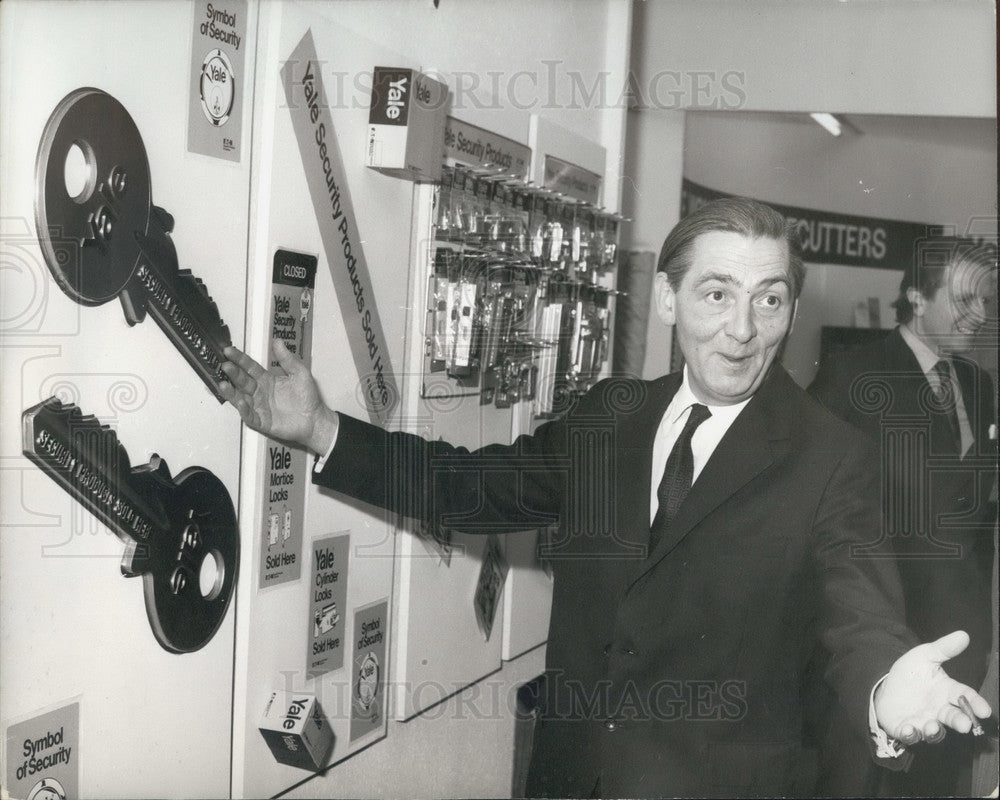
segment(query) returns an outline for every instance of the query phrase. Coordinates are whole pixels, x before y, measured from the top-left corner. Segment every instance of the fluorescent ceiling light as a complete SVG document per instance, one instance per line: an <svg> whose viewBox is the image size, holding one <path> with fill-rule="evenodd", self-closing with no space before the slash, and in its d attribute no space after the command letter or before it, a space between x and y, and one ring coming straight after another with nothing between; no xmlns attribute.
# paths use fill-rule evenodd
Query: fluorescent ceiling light
<svg viewBox="0 0 1000 800"><path fill-rule="evenodd" d="M810 113L811 118L834 136L841 136L842 128L840 121L832 114L823 112L824 113Z"/></svg>

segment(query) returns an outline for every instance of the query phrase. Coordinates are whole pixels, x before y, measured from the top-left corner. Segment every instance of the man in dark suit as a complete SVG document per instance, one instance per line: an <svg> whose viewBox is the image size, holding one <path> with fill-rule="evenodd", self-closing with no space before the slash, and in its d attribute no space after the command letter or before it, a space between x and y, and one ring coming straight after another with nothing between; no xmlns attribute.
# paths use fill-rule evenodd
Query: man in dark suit
<svg viewBox="0 0 1000 800"><path fill-rule="evenodd" d="M995 293L995 248L954 237L934 237L916 242L913 262L904 272L896 307L898 327L876 342L826 358L808 391L839 416L863 430L879 448L883 491L881 541L895 552L904 592L907 625L924 641L939 637L960 624L971 636L972 646L948 664L949 675L978 688L986 673L992 636L991 587L994 556L996 449L989 432L995 420L995 394L990 376L973 361L964 358L990 313ZM973 757L986 742L966 737L952 737L915 760L909 772L875 773L886 796L951 796L969 794ZM842 741L828 749L828 769L833 782L845 777L853 783L839 785L841 791L863 791L862 772L843 758L850 748ZM839 793L836 782L822 793Z"/></svg>
<svg viewBox="0 0 1000 800"><path fill-rule="evenodd" d="M556 574L545 677L527 792L537 796L769 796L793 792L801 745L802 705L799 689L805 660L817 638L832 652L827 674L857 728L871 732L876 753L894 761L903 743L937 739L945 726L968 732L972 722L954 704L966 693L979 716L990 710L979 694L947 677L940 664L963 650L968 640L962 631L920 646L902 623L898 577L887 559L852 557L851 546L868 540L878 518L877 475L861 434L814 403L775 362L792 322L803 271L794 236L778 213L752 200L732 199L710 203L678 224L665 241L655 286L656 310L673 326L687 363L684 372L649 382L617 378L598 383L567 415L506 446L490 445L473 452L403 433L391 433L326 408L308 371L279 344L273 349L284 371L270 371L233 349L223 392L251 428L304 444L320 456L313 480L353 497L433 524L474 532L526 529L557 522L546 554Z"/></svg>

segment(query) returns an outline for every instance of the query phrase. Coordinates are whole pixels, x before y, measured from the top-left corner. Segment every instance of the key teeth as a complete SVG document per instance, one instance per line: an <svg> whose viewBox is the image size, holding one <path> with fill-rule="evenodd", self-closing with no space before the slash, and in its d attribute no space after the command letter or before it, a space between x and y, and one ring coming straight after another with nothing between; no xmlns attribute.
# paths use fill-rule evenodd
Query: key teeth
<svg viewBox="0 0 1000 800"><path fill-rule="evenodd" d="M192 297L189 293L186 299L190 301L189 308L191 312L198 317L198 322L210 329L205 332L211 334L213 329L220 335L212 336L213 340L223 341L226 345L231 343L230 335L228 328L222 319L217 305L213 300L203 281L192 274L190 270L178 270L177 283L186 293L197 292L197 297Z"/></svg>
<svg viewBox="0 0 1000 800"><path fill-rule="evenodd" d="M84 413L75 403L62 401L53 396L23 413L27 426L23 433L25 452L36 454L35 441L40 426L56 431L61 431L62 444L70 447L85 459L97 452L104 455L106 463L113 463L107 459L111 452L115 454L114 461L120 474L126 474L131 468L128 452L119 440L116 432L93 415ZM79 439L80 435L88 432L95 433L103 440L99 446L92 438Z"/></svg>
<svg viewBox="0 0 1000 800"><path fill-rule="evenodd" d="M109 428L101 424L95 415L83 413L82 409L73 402L63 402L58 397L52 396L42 403L42 409L52 415L65 417L67 425L74 428L87 427L94 427Z"/></svg>

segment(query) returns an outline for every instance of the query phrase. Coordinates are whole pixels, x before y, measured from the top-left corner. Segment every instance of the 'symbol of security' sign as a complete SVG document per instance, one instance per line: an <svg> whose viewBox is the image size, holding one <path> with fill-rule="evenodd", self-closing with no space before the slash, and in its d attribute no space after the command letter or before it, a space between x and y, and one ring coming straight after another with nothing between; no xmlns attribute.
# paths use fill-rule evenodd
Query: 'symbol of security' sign
<svg viewBox="0 0 1000 800"><path fill-rule="evenodd" d="M359 377L368 412L374 422L385 426L398 400L398 392L368 270L356 224L342 160L323 85L311 30L307 31L281 70L282 81L325 251Z"/></svg>

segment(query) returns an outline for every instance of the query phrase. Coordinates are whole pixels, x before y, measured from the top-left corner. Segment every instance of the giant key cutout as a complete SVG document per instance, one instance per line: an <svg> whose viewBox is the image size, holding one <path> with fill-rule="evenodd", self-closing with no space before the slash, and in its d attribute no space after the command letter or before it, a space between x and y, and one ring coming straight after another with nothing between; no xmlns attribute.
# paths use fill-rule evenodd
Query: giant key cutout
<svg viewBox="0 0 1000 800"><path fill-rule="evenodd" d="M49 269L63 291L82 305L99 305L119 296L129 326L143 321L148 312L218 399L224 348L231 343L230 334L202 282L186 270L179 269L176 250L170 236L174 219L163 209L152 205L149 167L141 135L127 110L112 96L95 88L82 88L68 94L55 109L44 130L37 155L35 211L39 240ZM52 237L78 246L55 248Z"/></svg>
<svg viewBox="0 0 1000 800"><path fill-rule="evenodd" d="M76 406L51 398L23 412L23 450L26 456L108 527L127 545L120 569L127 578L142 575L147 616L157 641L170 652L191 652L205 646L222 623L235 586L239 557L239 537L235 512L227 489L214 474L200 467L189 467L173 479L165 462L154 453L149 463L135 468L114 432L91 416L84 416Z"/></svg>

